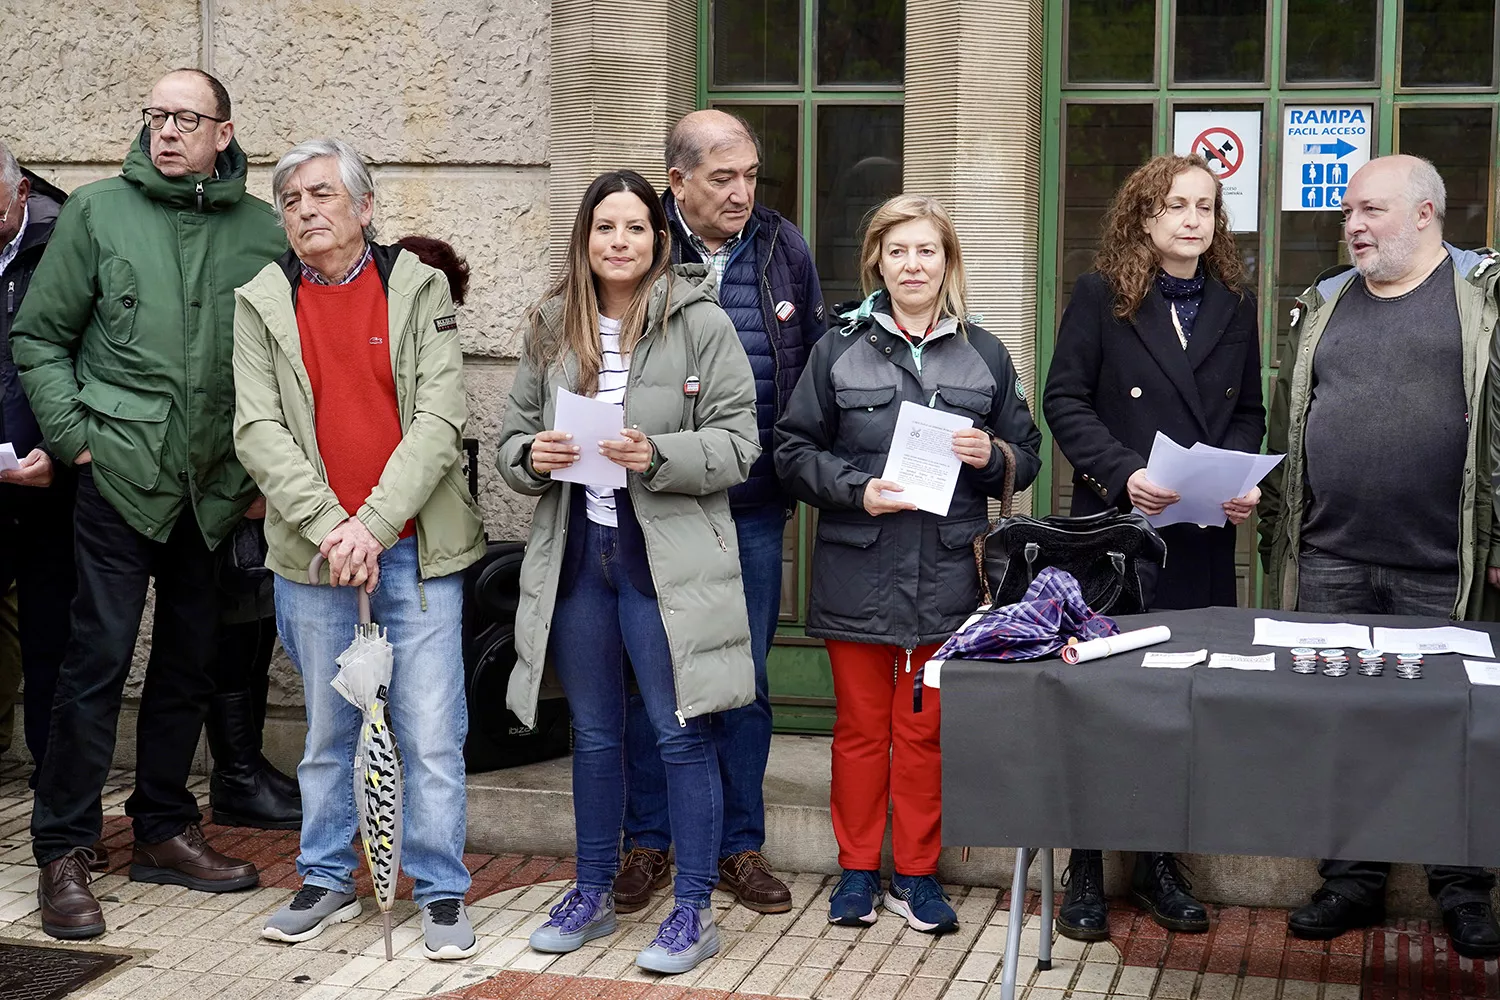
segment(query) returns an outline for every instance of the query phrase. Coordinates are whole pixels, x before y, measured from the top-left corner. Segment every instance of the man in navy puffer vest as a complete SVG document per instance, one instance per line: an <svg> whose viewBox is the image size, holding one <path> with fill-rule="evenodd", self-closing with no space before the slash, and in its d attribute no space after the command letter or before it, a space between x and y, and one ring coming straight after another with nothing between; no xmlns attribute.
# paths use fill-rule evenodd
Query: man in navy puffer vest
<svg viewBox="0 0 1500 1000"><path fill-rule="evenodd" d="M665 151L671 191L662 197L672 226L673 262L706 263L715 273L719 301L734 324L755 376L762 453L746 481L728 492L736 524L756 673L756 702L716 717L715 728L724 795L720 866L721 884L752 910L770 913L789 911L792 901L787 886L774 876L761 854L765 827L762 785L769 752L772 722L766 675L766 655L779 618L782 569L782 539L790 502L774 474L772 433L812 347L825 330L825 306L812 256L798 228L776 212L753 202L762 148L751 127L739 117L712 109L687 114L671 131ZM627 727L628 789L624 838L628 854L615 883L615 908L626 913L647 905L654 889L667 885L669 836L665 775L642 704L632 696Z"/></svg>

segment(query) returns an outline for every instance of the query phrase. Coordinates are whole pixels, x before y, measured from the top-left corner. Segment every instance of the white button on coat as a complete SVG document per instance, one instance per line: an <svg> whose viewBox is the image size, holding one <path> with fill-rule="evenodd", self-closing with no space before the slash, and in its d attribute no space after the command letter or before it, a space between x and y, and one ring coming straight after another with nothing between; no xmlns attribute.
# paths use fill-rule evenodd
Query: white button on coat
<svg viewBox="0 0 1500 1000"><path fill-rule="evenodd" d="M1132 387L1130 391L1130 396L1133 398L1140 398L1142 394L1141 388L1137 386L1138 387Z"/></svg>

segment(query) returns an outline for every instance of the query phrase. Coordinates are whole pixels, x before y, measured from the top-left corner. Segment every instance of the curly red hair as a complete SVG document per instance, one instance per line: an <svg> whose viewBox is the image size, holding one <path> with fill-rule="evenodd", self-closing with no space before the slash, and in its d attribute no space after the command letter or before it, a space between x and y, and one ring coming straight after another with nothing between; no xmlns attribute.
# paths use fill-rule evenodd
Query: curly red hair
<svg viewBox="0 0 1500 1000"><path fill-rule="evenodd" d="M1115 315L1123 320L1133 317L1147 294L1160 267L1159 255L1146 229L1147 220L1161 214L1175 178L1187 170L1200 169L1215 179L1215 226L1211 244L1202 256L1205 273L1223 283L1231 292L1240 293L1246 282L1245 270L1234 243L1220 183L1200 155L1157 155L1135 170L1120 188L1105 215L1094 266L1116 294Z"/></svg>

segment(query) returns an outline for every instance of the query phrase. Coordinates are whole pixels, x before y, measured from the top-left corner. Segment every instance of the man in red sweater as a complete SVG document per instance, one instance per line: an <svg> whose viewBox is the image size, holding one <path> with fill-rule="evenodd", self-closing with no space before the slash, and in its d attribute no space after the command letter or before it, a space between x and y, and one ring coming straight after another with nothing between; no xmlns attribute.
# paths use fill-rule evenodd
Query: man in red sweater
<svg viewBox="0 0 1500 1000"><path fill-rule="evenodd" d="M311 140L287 152L273 172L272 189L292 250L236 292L236 451L268 499L266 535L282 644L302 674L309 731L299 775L304 804L299 867L304 887L264 925L263 937L284 942L304 941L361 912L353 883L358 861L351 845L358 826L351 776L361 714L329 685L357 621L355 586L367 589L373 618L388 630L395 654L387 710L405 773L401 859L421 911L427 958L469 958L478 945L462 902L471 882L462 860L465 837L464 741L467 721L461 648L462 571L484 551L482 524L459 471L466 408L457 325L446 277L406 251L373 243L374 185L368 169L355 151L337 140ZM321 552L328 564L328 585L309 585L308 563Z"/></svg>

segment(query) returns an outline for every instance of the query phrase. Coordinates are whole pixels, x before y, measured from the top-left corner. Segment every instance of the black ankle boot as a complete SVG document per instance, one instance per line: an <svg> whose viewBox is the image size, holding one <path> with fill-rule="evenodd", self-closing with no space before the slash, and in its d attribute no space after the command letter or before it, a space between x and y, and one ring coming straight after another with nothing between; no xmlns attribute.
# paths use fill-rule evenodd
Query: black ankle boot
<svg viewBox="0 0 1500 1000"><path fill-rule="evenodd" d="M1190 894L1191 884L1184 875L1174 853L1137 853L1132 880L1132 895L1136 902L1152 916L1156 923L1169 930L1188 933L1203 933L1209 929L1210 924L1206 908Z"/></svg>
<svg viewBox="0 0 1500 1000"><path fill-rule="evenodd" d="M1064 936L1078 941L1103 941L1109 938L1106 901L1103 890L1102 851L1093 850L1075 850L1071 852L1069 863L1062 880L1065 894L1055 920L1058 932Z"/></svg>
<svg viewBox="0 0 1500 1000"><path fill-rule="evenodd" d="M264 829L300 829L302 815L300 794L295 780L280 773L261 756L261 733L255 722L252 692L240 691L213 695L210 701L206 724L209 747L214 759L214 768L210 784L210 802L215 823Z"/></svg>

